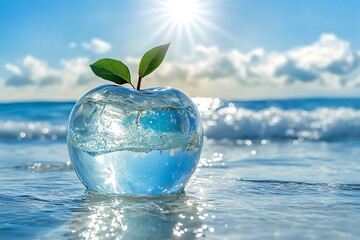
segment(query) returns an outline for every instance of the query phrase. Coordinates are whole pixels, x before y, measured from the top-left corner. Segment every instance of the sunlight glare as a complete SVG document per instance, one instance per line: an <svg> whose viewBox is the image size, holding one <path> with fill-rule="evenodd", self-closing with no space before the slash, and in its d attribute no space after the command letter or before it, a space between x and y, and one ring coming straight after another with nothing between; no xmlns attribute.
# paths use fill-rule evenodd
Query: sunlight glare
<svg viewBox="0 0 360 240"><path fill-rule="evenodd" d="M178 23L187 23L185 22L193 21L196 16L198 9L198 4L196 0L168 0L167 3L167 7L172 20Z"/></svg>
<svg viewBox="0 0 360 240"><path fill-rule="evenodd" d="M157 38L161 38L165 41L171 42L178 47L177 53L181 53L182 55L187 51L192 51L198 43L204 44L209 41L211 41L211 34L215 33L223 35L229 35L225 31L214 24L213 22L215 14L213 10L217 0L165 0L161 1L155 0L151 0L154 5L154 7L148 10L152 15L152 21L150 21L152 26L156 25L157 29L152 34L149 39L149 42Z"/></svg>

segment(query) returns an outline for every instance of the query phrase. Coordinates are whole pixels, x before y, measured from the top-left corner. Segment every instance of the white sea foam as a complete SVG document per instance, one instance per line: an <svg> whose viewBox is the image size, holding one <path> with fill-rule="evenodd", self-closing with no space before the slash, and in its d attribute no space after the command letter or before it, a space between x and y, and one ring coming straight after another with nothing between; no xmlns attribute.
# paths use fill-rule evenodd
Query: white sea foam
<svg viewBox="0 0 360 240"><path fill-rule="evenodd" d="M208 138L217 139L289 139L312 140L335 140L360 138L360 111L352 108L319 108L309 111L302 110L298 109L288 110L272 107L257 111L243 108L237 108L230 104L230 106L210 111L206 110L202 111L202 115L205 134Z"/></svg>
<svg viewBox="0 0 360 240"><path fill-rule="evenodd" d="M232 140L243 139L294 139L320 141L328 141L350 139L360 139L360 110L349 107L319 107L312 110L294 109L286 110L276 107L270 107L260 110L256 110L240 107L236 107L236 103L227 103L225 107L223 103L220 99L214 98L202 99L193 99L197 105L201 113L205 136L210 139L228 139ZM0 140L66 140L66 124L65 119L62 124L55 124L45 121L20 121L0 120Z"/></svg>

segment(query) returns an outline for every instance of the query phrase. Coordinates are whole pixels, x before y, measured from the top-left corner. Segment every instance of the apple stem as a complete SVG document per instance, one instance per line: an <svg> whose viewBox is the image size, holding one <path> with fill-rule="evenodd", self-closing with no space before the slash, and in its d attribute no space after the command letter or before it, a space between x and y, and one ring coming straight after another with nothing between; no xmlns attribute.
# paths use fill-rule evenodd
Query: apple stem
<svg viewBox="0 0 360 240"><path fill-rule="evenodd" d="M137 90L140 90L142 77L140 76L139 75L137 86Z"/></svg>
<svg viewBox="0 0 360 240"><path fill-rule="evenodd" d="M136 89L134 85L130 82L129 84L134 88L132 89Z"/></svg>

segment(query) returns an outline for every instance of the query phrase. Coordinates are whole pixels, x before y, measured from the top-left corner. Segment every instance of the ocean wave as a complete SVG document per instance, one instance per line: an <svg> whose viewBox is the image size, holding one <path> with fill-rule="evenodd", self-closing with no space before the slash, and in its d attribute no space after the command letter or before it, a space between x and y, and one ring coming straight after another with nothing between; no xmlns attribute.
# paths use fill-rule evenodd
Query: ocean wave
<svg viewBox="0 0 360 240"><path fill-rule="evenodd" d="M345 107L333 108L319 108L309 111L298 109L285 110L275 107L271 107L260 110L254 110L238 107L229 102L228 106L216 109L202 110L202 115L205 134L208 138L215 139L292 139L322 141L326 141L350 139L360 139L360 110Z"/></svg>
<svg viewBox="0 0 360 240"><path fill-rule="evenodd" d="M65 140L67 132L66 128L66 124L52 124L48 122L44 121L14 121L9 120L5 121L0 121L0 139L5 140L20 140L18 141L27 140L50 140L54 141L59 140Z"/></svg>
<svg viewBox="0 0 360 240"><path fill-rule="evenodd" d="M40 172L57 171L61 171L65 170L72 169L72 165L70 161L68 161L64 164L54 164L36 163L28 165L22 165L13 167L16 169L23 170L28 170L34 172Z"/></svg>
<svg viewBox="0 0 360 240"><path fill-rule="evenodd" d="M225 105L220 101L213 100L211 101L196 102L201 113L205 136L209 139L219 140L224 139L234 140L261 139L274 140L293 139L319 141L335 141L347 139L360 139L360 110L349 107L339 107L335 108L327 107L320 107L312 110L294 109L289 109L285 110L277 107L270 107L259 110L250 109L238 106L234 103L230 102ZM62 141L66 140L67 131L66 128L66 121L60 124L56 124L45 121L17 121L7 120L5 121L0 121L0 140L11 140L24 141L29 140Z"/></svg>

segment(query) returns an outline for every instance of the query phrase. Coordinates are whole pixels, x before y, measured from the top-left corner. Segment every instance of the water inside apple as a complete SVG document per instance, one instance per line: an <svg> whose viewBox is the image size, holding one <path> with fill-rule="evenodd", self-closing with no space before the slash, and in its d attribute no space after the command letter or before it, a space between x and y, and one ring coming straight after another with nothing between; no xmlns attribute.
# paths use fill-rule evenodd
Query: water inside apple
<svg viewBox="0 0 360 240"><path fill-rule="evenodd" d="M84 95L75 105L70 115L68 127L68 150L75 170L82 183L90 190L106 194L147 195L160 195L173 194L182 191L194 172L200 157L203 141L203 133L198 110L190 98L177 89L169 88L154 88L137 91L113 85L105 85L96 88Z"/></svg>

